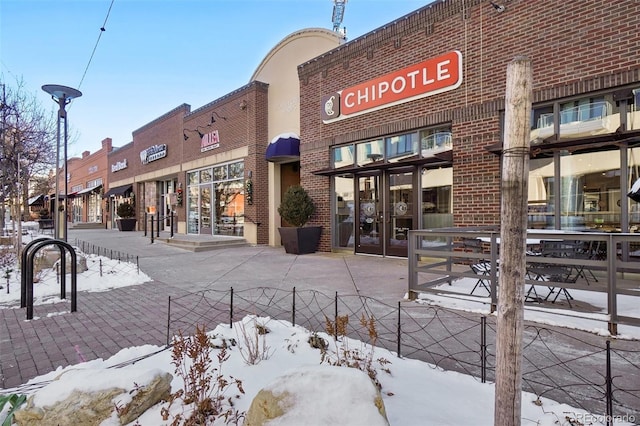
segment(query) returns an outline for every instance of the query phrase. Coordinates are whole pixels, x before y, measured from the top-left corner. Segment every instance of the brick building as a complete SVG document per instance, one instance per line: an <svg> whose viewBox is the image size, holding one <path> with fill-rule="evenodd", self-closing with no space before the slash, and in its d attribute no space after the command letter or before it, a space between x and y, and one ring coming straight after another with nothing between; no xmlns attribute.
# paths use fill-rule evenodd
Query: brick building
<svg viewBox="0 0 640 426"><path fill-rule="evenodd" d="M67 160L67 191L68 195L67 208L67 221L73 224L90 223L100 227L104 223L102 197L107 181L107 174L108 155L113 150L111 138L105 138L101 143L101 149L93 153L84 150L81 157L72 157ZM58 182L60 192L64 193L63 171Z"/></svg>
<svg viewBox="0 0 640 426"><path fill-rule="evenodd" d="M138 230L153 217L161 217L161 229L170 230L173 215L173 231L179 234L225 235L244 236L250 244L280 244L276 228L281 225L276 209L283 191L288 185L299 182L300 149L287 151L285 155L268 155L268 146L275 145L282 149L292 138L299 143L300 123L298 64L342 44L342 35L324 29L306 29L288 35L270 51L256 69L248 84L193 111L189 105L183 104L134 131L132 142L112 152L109 156L108 189L105 193L107 225L116 228L117 206L126 201L135 203Z"/></svg>
<svg viewBox="0 0 640 426"><path fill-rule="evenodd" d="M318 210L311 222L324 226L321 250L347 250L359 253L407 256L407 230L436 227L496 225L500 223L500 187L506 71L508 63L521 54L531 59L533 67L533 93L529 189L529 227L552 229L593 229L609 231L636 231L640 223L638 204L625 196L639 176L640 154L640 3L634 0L602 1L447 0L437 1L300 65L301 182L317 203Z"/></svg>

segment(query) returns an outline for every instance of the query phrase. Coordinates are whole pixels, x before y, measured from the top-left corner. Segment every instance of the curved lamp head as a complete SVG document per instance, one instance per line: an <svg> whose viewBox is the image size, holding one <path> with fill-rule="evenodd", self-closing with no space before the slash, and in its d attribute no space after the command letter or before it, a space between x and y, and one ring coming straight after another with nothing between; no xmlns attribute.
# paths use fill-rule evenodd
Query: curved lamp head
<svg viewBox="0 0 640 426"><path fill-rule="evenodd" d="M50 94L53 98L57 100L64 99L71 99L80 97L83 94L78 90L67 86L48 84L50 85L43 85L42 90Z"/></svg>

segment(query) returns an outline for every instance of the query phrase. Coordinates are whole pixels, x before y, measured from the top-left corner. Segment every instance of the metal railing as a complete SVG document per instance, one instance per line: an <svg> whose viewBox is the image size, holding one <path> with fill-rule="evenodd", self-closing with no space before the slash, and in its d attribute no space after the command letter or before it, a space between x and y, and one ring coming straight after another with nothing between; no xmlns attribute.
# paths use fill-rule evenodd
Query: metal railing
<svg viewBox="0 0 640 426"><path fill-rule="evenodd" d="M372 344L369 328L362 325L361 318L374 319L376 335L375 346L387 349L396 356L424 361L436 368L455 371L472 376L482 383L495 381L496 317L470 312L458 311L416 302L405 301L392 304L373 298L354 294L329 294L312 290L287 289L257 287L241 290L215 289L169 297L166 330L167 346L171 345L174 336L179 333L188 334L198 326L212 329L218 326L233 327L233 323L248 315L261 317L262 325L269 330L269 321L283 320L305 328L311 333L323 333L336 340L336 330L331 323L336 324L339 317L346 317L345 335ZM638 340L616 339L578 330L569 330L558 327L527 325L523 333L523 390L585 410L607 419L625 418L632 422L640 417L640 391L635 380L640 372L640 346ZM578 415L567 410L568 424ZM389 360L391 372L394 360Z"/></svg>
<svg viewBox="0 0 640 426"><path fill-rule="evenodd" d="M533 270L543 267L573 269L575 279L559 281L552 276L540 280L540 275L527 273L524 284L530 289L546 287L553 291L564 291L566 296L570 290L605 293L607 302L606 316L610 333L616 335L618 324L640 326L640 319L637 310L618 312L618 296L640 296L640 258L636 250L640 245L640 234L559 231L549 230L528 230L526 264ZM441 285L445 283L451 285L457 280L467 278L482 280L487 285L490 295L490 311L495 311L497 304L497 287L499 283L499 252L500 232L495 229L467 228L451 228L447 229L412 230L408 234L409 254L409 294L413 299L421 293L458 294ZM541 243L546 241L570 242L578 247L573 255L558 257L542 256L538 250ZM481 250L470 249L469 240L482 242ZM483 264L485 268L479 269L470 266Z"/></svg>

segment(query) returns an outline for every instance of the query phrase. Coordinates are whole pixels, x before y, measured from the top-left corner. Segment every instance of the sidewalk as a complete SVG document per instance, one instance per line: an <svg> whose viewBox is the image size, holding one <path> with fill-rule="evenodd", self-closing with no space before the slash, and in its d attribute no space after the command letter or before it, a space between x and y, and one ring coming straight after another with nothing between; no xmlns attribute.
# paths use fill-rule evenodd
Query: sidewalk
<svg viewBox="0 0 640 426"><path fill-rule="evenodd" d="M164 345L166 340L167 302L169 296L207 289L243 289L263 286L287 289L312 289L328 294L361 294L395 304L404 297L407 289L407 260L331 253L318 253L301 256L286 254L284 249L264 246L229 248L195 253L167 245L156 239L154 243L141 232L120 232L116 230L69 230L68 242L73 244L78 240L138 257L140 269L152 278L153 282L100 293L82 292L78 294L77 313L68 313L67 302L36 306L34 320L26 322L24 309L14 308L0 309L0 388L6 389L18 386L32 378L54 370L58 367L99 358L107 358L123 348L145 344Z"/></svg>

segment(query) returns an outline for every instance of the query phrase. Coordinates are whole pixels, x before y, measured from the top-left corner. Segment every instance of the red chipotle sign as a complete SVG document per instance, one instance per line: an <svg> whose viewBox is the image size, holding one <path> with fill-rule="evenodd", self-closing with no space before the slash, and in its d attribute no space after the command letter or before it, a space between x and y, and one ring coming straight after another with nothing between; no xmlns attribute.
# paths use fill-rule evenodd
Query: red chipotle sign
<svg viewBox="0 0 640 426"><path fill-rule="evenodd" d="M456 50L368 81L342 90L322 98L322 117L324 122L329 122L339 118L345 118L373 110L384 108L451 90L459 87L462 81L462 54Z"/></svg>

